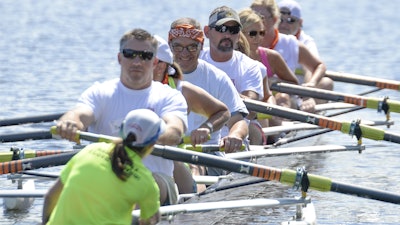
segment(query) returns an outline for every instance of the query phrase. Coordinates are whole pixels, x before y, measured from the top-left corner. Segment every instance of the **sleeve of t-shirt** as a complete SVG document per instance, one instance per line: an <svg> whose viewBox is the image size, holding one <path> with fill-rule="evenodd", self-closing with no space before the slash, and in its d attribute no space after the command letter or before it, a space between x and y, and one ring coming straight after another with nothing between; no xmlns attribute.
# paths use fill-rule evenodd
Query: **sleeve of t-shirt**
<svg viewBox="0 0 400 225"><path fill-rule="evenodd" d="M150 176L150 183L147 190L148 190L144 195L145 197L139 202L140 208L140 218L145 219L147 219L154 215L159 209L160 205L159 196L159 189L157 185L157 184L152 176Z"/></svg>

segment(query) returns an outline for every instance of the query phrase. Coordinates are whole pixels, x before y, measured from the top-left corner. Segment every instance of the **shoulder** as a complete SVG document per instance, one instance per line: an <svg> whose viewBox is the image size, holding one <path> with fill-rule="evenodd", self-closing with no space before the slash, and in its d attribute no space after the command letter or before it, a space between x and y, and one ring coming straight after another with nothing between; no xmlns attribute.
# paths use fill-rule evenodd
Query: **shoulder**
<svg viewBox="0 0 400 225"><path fill-rule="evenodd" d="M291 45L296 46L300 43L299 42L295 36L293 35L288 35L280 33L279 34L279 42L277 43L281 43L287 45Z"/></svg>

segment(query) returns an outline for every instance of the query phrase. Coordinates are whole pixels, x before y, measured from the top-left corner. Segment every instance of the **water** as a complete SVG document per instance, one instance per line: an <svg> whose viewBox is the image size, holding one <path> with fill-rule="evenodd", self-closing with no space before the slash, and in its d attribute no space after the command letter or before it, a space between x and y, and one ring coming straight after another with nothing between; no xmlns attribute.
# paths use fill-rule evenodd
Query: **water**
<svg viewBox="0 0 400 225"><path fill-rule="evenodd" d="M80 93L94 82L119 76L119 66L117 60L118 42L121 35L126 31L135 27L144 28L165 38L171 21L184 16L194 17L204 25L210 12L216 7L225 4L239 10L250 5L250 0L196 1L157 1L153 0L121 1L101 0L97 1L25 0L2 0L0 4L0 62L0 88L1 104L0 119L64 112L73 106ZM304 21L304 29L317 40L321 56L329 70L345 72L396 80L400 79L400 50L397 44L400 31L394 27L400 18L396 1L331 0L327 1L309 0L302 2ZM338 181L400 193L400 174L398 145L387 142L380 142L363 139L367 149L363 154L349 152L270 158L263 163L281 168L294 168L305 165L311 173L326 176ZM311 190L310 195L315 203L319 224L400 224L399 214L400 206L336 193L323 193ZM252 209L232 212L226 215L218 224L277 224L271 218L286 216L285 210L268 211ZM0 216L0 224L34 224L40 222L42 199L37 199L33 207L24 212L4 212ZM71 148L72 144L65 141L55 140L1 143L1 151L8 151L12 145L33 149L52 149ZM354 144L355 140L347 135L336 131L292 145L303 146L314 144ZM277 184L266 186L249 186L245 192L260 197L284 197L295 194L284 186ZM373 120L384 120L384 116L371 109L366 109L339 117L350 120L358 118ZM52 123L44 124L4 127L0 129L1 134L22 132L48 128ZM335 90L347 93L360 93L373 88L341 83L336 83ZM371 94L370 96L390 96L391 99L400 100L398 91L386 90ZM1 189L10 189L16 187L4 176L0 176ZM399 115L391 113L395 124L389 131L398 132ZM49 181L37 182L37 188L48 188ZM194 220L188 224L197 224ZM251 215L251 219L243 219Z"/></svg>

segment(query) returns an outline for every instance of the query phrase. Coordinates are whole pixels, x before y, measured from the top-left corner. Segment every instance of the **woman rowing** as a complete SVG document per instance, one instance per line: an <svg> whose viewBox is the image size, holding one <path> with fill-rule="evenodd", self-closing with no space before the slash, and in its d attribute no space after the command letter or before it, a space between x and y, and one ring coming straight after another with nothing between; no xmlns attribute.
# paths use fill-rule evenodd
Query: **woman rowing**
<svg viewBox="0 0 400 225"><path fill-rule="evenodd" d="M96 143L88 145L72 158L62 170L60 176L46 195L44 201L42 222L47 225L56 224L132 224L132 211L135 207L135 204L139 204L141 209L140 224L156 224L160 219L158 210L160 206L159 195L159 189L151 173L142 163L142 159L151 153L158 138L165 130L165 123L159 116L149 109L137 109L130 112L125 118L121 126L120 133L121 140L114 143Z"/></svg>

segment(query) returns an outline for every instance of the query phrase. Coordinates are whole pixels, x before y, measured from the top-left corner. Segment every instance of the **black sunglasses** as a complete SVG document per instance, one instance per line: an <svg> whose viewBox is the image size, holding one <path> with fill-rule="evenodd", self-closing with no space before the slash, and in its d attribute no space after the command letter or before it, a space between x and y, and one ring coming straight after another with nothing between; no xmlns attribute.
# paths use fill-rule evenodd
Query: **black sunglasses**
<svg viewBox="0 0 400 225"><path fill-rule="evenodd" d="M285 18L281 18L281 23L285 22L289 24L293 24L293 23L297 22L297 20L293 18L289 17L287 18L283 19Z"/></svg>
<svg viewBox="0 0 400 225"><path fill-rule="evenodd" d="M134 59L135 59L138 55L141 60L151 60L153 58L154 54L153 52L147 51L140 51L129 49L123 49L121 52L125 58Z"/></svg>
<svg viewBox="0 0 400 225"><path fill-rule="evenodd" d="M264 36L265 35L265 31L256 31L252 30L254 31L249 31L248 34L250 37L254 37L258 35L257 34L261 36Z"/></svg>
<svg viewBox="0 0 400 225"><path fill-rule="evenodd" d="M232 34L238 34L240 31L240 26L231 26L221 25L212 27L210 28L214 28L217 31L221 33L224 33L228 31Z"/></svg>

